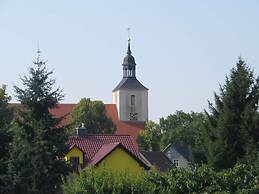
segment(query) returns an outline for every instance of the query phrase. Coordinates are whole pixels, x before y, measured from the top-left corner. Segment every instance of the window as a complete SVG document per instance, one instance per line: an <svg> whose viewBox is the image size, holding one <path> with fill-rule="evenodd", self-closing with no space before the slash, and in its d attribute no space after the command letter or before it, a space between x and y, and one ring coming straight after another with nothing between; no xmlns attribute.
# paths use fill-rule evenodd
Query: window
<svg viewBox="0 0 259 194"><path fill-rule="evenodd" d="M70 163L73 169L77 170L79 165L79 157L70 157Z"/></svg>
<svg viewBox="0 0 259 194"><path fill-rule="evenodd" d="M179 167L179 160L173 160L173 164L174 166Z"/></svg>
<svg viewBox="0 0 259 194"><path fill-rule="evenodd" d="M135 106L135 95L131 95L131 106Z"/></svg>

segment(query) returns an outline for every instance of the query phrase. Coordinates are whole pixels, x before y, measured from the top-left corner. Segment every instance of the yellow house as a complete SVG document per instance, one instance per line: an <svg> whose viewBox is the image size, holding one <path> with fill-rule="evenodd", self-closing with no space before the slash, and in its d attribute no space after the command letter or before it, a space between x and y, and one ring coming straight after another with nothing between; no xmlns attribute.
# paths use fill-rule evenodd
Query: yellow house
<svg viewBox="0 0 259 194"><path fill-rule="evenodd" d="M139 172L143 169L149 169L149 167L142 159L137 149L135 148L131 138L129 135L86 135L83 137L71 137L69 140L69 144L70 148L68 153L66 154L65 159L67 161L76 169L80 168L82 169L88 166L93 166L97 169L101 167L113 171L126 171L135 173Z"/></svg>

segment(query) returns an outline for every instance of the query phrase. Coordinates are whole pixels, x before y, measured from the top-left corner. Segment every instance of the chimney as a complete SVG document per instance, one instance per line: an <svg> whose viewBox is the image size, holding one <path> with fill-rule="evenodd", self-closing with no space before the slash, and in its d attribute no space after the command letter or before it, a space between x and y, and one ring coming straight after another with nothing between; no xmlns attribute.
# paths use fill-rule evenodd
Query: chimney
<svg viewBox="0 0 259 194"><path fill-rule="evenodd" d="M84 125L84 123L82 123L82 125L80 127L76 128L76 133L78 137L83 137L87 135L87 130Z"/></svg>

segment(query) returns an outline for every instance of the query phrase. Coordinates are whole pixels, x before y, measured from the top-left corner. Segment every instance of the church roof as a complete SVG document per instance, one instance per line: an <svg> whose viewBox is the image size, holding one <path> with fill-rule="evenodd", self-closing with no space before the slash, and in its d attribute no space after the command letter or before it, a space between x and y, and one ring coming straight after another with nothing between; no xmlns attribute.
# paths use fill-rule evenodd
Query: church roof
<svg viewBox="0 0 259 194"><path fill-rule="evenodd" d="M138 81L135 77L130 77L132 78L123 78L119 84L117 85L113 91L114 92L118 90L125 89L129 89L144 90L148 90L148 88L147 88Z"/></svg>
<svg viewBox="0 0 259 194"><path fill-rule="evenodd" d="M105 104L106 113L107 117L111 118L117 129L116 128L115 134L118 135L129 135L132 137L135 148L138 149L138 146L136 141L139 131L144 130L145 126L145 122L137 121L133 122L135 121L124 122L119 120L118 115L118 111L116 105L117 104ZM61 124L59 125L63 126L68 125L70 122L70 113L71 113L73 109L77 104L68 104L62 103L60 104L59 104L54 108L50 110L51 114L58 118L61 118ZM9 107L21 107L23 106L19 103L11 103L10 102Z"/></svg>

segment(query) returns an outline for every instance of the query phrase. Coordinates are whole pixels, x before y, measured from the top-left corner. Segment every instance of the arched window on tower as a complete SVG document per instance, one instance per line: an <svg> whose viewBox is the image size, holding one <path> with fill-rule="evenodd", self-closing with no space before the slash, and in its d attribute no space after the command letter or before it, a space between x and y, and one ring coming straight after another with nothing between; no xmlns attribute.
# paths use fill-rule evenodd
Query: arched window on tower
<svg viewBox="0 0 259 194"><path fill-rule="evenodd" d="M135 106L135 95L131 95L131 106Z"/></svg>
<svg viewBox="0 0 259 194"><path fill-rule="evenodd" d="M129 120L134 121L138 120L138 115L135 111L136 99L135 95L131 95L130 98L130 109Z"/></svg>

